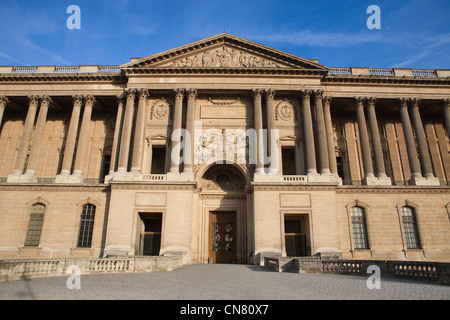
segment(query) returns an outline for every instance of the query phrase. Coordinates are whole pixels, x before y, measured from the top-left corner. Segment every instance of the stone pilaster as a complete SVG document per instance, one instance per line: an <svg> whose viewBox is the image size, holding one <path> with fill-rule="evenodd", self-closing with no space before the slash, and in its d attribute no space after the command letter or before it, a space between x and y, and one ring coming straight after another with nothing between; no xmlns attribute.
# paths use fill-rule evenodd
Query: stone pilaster
<svg viewBox="0 0 450 320"><path fill-rule="evenodd" d="M124 96L120 94L117 98L118 106L115 125L113 140L112 152L111 153L110 174L111 174L117 169L115 169L117 165L119 155L120 145L120 139L122 131L124 112Z"/></svg>

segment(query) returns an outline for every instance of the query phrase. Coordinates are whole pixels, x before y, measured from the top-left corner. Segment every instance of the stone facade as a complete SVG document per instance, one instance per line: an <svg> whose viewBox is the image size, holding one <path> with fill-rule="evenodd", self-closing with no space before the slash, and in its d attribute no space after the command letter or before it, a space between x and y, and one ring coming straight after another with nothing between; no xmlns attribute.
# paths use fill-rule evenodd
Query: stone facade
<svg viewBox="0 0 450 320"><path fill-rule="evenodd" d="M216 262L262 264L265 256L336 256L348 259L372 259L450 261L450 70L332 68L228 34L216 36L118 66L38 67L0 67L0 259L35 258L88 258L149 255L182 256L184 264Z"/></svg>

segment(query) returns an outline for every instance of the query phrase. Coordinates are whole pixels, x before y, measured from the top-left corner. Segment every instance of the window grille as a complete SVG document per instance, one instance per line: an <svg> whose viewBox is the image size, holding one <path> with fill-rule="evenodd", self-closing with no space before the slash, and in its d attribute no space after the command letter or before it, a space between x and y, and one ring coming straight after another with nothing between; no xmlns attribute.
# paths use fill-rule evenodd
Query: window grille
<svg viewBox="0 0 450 320"><path fill-rule="evenodd" d="M364 210L363 208L355 206L351 208L352 227L353 233L354 249L369 249L368 241L366 224Z"/></svg>
<svg viewBox="0 0 450 320"><path fill-rule="evenodd" d="M407 206L401 207L401 214L406 244L407 249L417 249L421 247L419 237L416 220L414 209Z"/></svg>
<svg viewBox="0 0 450 320"><path fill-rule="evenodd" d="M87 204L83 206L81 217L80 225L80 229L78 241L78 247L85 247L87 248L91 247L92 236L94 223L95 214L96 206L91 204Z"/></svg>
<svg viewBox="0 0 450 320"><path fill-rule="evenodd" d="M39 246L40 239L42 228L45 210L45 205L39 203L33 205L31 211L28 229L25 244L25 246Z"/></svg>

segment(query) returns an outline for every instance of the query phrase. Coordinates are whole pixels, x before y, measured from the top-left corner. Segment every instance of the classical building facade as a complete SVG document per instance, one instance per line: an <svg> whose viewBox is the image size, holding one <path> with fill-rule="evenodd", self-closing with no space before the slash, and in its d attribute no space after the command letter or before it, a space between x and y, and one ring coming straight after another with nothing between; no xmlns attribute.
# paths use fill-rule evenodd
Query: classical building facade
<svg viewBox="0 0 450 320"><path fill-rule="evenodd" d="M118 66L77 66L0 67L0 259L32 258L100 257L124 255L182 255L184 263L260 263L265 255L290 256L336 255L346 259L424 260L450 261L450 70L377 69L369 68L333 68L228 34L222 34Z"/></svg>

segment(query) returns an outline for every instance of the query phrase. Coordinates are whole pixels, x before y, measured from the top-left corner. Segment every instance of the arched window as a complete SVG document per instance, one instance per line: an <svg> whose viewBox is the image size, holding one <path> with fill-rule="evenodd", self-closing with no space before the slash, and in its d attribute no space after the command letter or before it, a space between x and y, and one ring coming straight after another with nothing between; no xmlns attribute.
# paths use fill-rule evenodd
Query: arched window
<svg viewBox="0 0 450 320"><path fill-rule="evenodd" d="M37 203L32 206L30 217L27 234L25 244L25 246L39 246L40 239L45 211L46 207L45 204Z"/></svg>
<svg viewBox="0 0 450 320"><path fill-rule="evenodd" d="M353 231L353 240L355 249L369 249L368 239L367 234L366 221L363 207L355 206L351 208L352 229Z"/></svg>
<svg viewBox="0 0 450 320"><path fill-rule="evenodd" d="M92 204L87 204L83 206L82 211L80 223L80 228L77 247L83 247L90 248L91 246L92 236L94 223L96 206Z"/></svg>
<svg viewBox="0 0 450 320"><path fill-rule="evenodd" d="M403 206L400 211L402 219L404 233L406 244L407 249L417 249L421 247L420 242L417 225L415 212L413 208L408 206Z"/></svg>

